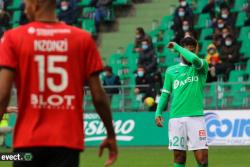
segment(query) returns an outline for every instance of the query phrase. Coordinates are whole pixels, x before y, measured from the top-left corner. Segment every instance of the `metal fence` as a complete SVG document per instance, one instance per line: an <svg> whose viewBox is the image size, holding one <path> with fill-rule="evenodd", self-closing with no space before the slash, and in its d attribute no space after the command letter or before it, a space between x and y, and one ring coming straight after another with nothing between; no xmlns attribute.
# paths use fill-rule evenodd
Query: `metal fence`
<svg viewBox="0 0 250 167"><path fill-rule="evenodd" d="M213 83L206 84L204 91L204 99L203 101L204 105L204 109L245 109L250 108L250 82L245 82L247 83L241 82L230 83L220 82L215 82ZM120 89L119 94L113 94L110 101L112 111L117 112L125 112L134 111L138 112L143 111L148 111L149 107L143 103L143 94L135 94L134 92L135 86L125 85L127 86L110 86L104 88L116 88ZM84 107L86 112L91 112L94 110L94 106L92 104L89 88L85 88L85 94ZM147 85L143 85L143 87L148 87Z"/></svg>

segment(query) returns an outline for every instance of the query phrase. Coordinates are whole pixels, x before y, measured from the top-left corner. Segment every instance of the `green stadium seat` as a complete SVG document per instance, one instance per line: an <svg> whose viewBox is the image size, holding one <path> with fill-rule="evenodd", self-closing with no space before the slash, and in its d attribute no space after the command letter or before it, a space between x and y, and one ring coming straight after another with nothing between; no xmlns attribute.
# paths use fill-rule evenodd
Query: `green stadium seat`
<svg viewBox="0 0 250 167"><path fill-rule="evenodd" d="M80 0L77 5L77 6L84 7L88 7L90 4L91 0Z"/></svg>
<svg viewBox="0 0 250 167"><path fill-rule="evenodd" d="M196 29L206 28L210 26L211 22L211 18L209 14L207 13L203 14L200 14L196 25L193 27Z"/></svg>
<svg viewBox="0 0 250 167"><path fill-rule="evenodd" d="M250 58L247 62L246 66L245 73L249 75L249 79L250 77Z"/></svg>
<svg viewBox="0 0 250 167"><path fill-rule="evenodd" d="M236 23L236 27L240 27L244 26L245 21L247 20L247 16L246 12L239 12L237 16Z"/></svg>
<svg viewBox="0 0 250 167"><path fill-rule="evenodd" d="M21 12L19 9L18 11L14 11L12 17L11 22L10 20L10 24L14 25L17 24L19 25L21 17Z"/></svg>
<svg viewBox="0 0 250 167"><path fill-rule="evenodd" d="M127 6L132 4L132 1L130 0L114 0L113 3L114 6Z"/></svg>
<svg viewBox="0 0 250 167"><path fill-rule="evenodd" d="M93 35L96 35L97 34L95 24L95 20L91 19L83 19L81 23L81 28L84 29L89 32Z"/></svg>
<svg viewBox="0 0 250 167"><path fill-rule="evenodd" d="M229 82L243 82L244 80L244 76L246 75L245 71L233 70L230 72L229 78Z"/></svg>
<svg viewBox="0 0 250 167"><path fill-rule="evenodd" d="M107 15L104 19L105 22L111 22L115 21L116 18L115 15L114 7L112 7L114 6L110 7Z"/></svg>
<svg viewBox="0 0 250 167"><path fill-rule="evenodd" d="M241 11L243 7L247 4L247 0L235 0L233 8L230 10L233 12L237 12Z"/></svg>
<svg viewBox="0 0 250 167"><path fill-rule="evenodd" d="M205 28L207 29L202 29L201 32L200 36L199 41L205 41L206 39L206 37L211 36L213 33L213 29L211 28Z"/></svg>
<svg viewBox="0 0 250 167"><path fill-rule="evenodd" d="M240 52L240 53L244 55L244 58L250 58L250 54L249 50L250 46L250 39L248 40L244 40L241 45Z"/></svg>
<svg viewBox="0 0 250 167"><path fill-rule="evenodd" d="M167 29L164 33L163 41L157 42L155 45L156 47L165 46L171 41L174 35L174 31L170 29L168 31Z"/></svg>
<svg viewBox="0 0 250 167"><path fill-rule="evenodd" d="M196 7L194 11L194 14L200 14L201 13L203 8L207 5L208 1L209 0L200 0L198 1L197 2L197 3Z"/></svg>
<svg viewBox="0 0 250 167"><path fill-rule="evenodd" d="M206 40L202 42L201 51L200 49L199 56L204 57L207 55L207 50L208 46L213 42L210 40Z"/></svg>
<svg viewBox="0 0 250 167"><path fill-rule="evenodd" d="M159 28L163 30L170 29L172 27L173 23L173 16L164 16L161 21L160 26Z"/></svg>
<svg viewBox="0 0 250 167"><path fill-rule="evenodd" d="M13 0L11 4L12 5L10 5L6 8L11 11L16 10L20 10L21 5L22 1L20 0Z"/></svg>
<svg viewBox="0 0 250 167"><path fill-rule="evenodd" d="M243 41L250 40L250 26L246 26L248 27L242 27L240 31L239 38L238 36L238 41L242 42Z"/></svg>
<svg viewBox="0 0 250 167"><path fill-rule="evenodd" d="M123 98L121 94L114 94L112 97L111 103L111 107L112 111L120 111L121 110L122 102Z"/></svg>
<svg viewBox="0 0 250 167"><path fill-rule="evenodd" d="M215 109L217 105L217 92L216 87L217 89L217 83L210 83L212 84L207 84L204 90L205 99L204 102L205 108L211 109Z"/></svg>

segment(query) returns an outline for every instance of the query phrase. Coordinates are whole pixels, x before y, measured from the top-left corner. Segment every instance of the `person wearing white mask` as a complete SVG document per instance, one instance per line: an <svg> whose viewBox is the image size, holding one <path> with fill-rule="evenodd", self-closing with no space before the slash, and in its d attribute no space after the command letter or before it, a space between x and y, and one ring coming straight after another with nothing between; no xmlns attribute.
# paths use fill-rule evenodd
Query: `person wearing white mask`
<svg viewBox="0 0 250 167"><path fill-rule="evenodd" d="M220 15L221 19L223 19L225 23L226 24L233 28L235 24L235 17L231 14L229 9L228 6L222 5L220 8Z"/></svg>
<svg viewBox="0 0 250 167"><path fill-rule="evenodd" d="M59 2L59 14L58 16L60 21L62 21L66 23L67 24L71 25L75 23L76 23L78 15L78 12L75 10L77 9L76 4L76 0L62 0L60 1Z"/></svg>

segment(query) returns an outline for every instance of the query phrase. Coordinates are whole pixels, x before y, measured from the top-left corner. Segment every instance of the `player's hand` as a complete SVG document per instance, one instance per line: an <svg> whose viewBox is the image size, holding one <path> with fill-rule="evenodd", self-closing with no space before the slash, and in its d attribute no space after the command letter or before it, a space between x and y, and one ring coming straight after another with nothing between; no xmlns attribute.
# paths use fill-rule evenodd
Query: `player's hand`
<svg viewBox="0 0 250 167"><path fill-rule="evenodd" d="M161 117L156 117L155 121L157 126L159 127L163 127L163 118Z"/></svg>
<svg viewBox="0 0 250 167"><path fill-rule="evenodd" d="M173 42L169 42L168 46L166 46L170 49L173 49L175 44L177 43Z"/></svg>
<svg viewBox="0 0 250 167"><path fill-rule="evenodd" d="M105 163L105 167L108 167L112 165L116 160L118 156L118 151L117 147L116 140L115 138L108 138L104 140L100 146L99 153L99 157L101 157L105 148L107 148L109 151L109 158Z"/></svg>

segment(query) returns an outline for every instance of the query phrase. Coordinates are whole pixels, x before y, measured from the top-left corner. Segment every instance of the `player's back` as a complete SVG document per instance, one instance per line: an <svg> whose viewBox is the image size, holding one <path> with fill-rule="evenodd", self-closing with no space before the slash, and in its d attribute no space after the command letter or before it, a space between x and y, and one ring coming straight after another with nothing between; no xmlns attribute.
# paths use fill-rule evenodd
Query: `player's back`
<svg viewBox="0 0 250 167"><path fill-rule="evenodd" d="M82 149L83 143L83 116L82 112L83 94L83 88L86 81L92 73L102 70L102 63L93 40L89 34L77 28L69 26L63 23L50 23L34 22L9 31L4 36L0 52L2 54L8 54L6 60L0 63L3 67L5 65L16 69L17 79L18 101L19 111L14 138L14 147L45 146L61 146L78 149Z"/></svg>
<svg viewBox="0 0 250 167"><path fill-rule="evenodd" d="M197 69L193 66L191 66L180 63L180 64L173 66L168 68L166 72L170 76L172 88L172 103L170 109L170 117L175 117L196 116L203 115L203 90L205 85L207 72L206 68L207 64L204 65L204 68L198 69Z"/></svg>

